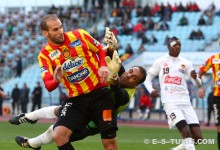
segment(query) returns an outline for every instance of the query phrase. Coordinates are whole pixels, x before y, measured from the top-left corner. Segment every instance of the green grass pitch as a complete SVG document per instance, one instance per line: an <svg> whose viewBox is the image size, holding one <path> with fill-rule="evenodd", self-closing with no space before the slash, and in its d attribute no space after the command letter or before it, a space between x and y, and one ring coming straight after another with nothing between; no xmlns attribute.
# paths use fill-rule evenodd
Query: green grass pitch
<svg viewBox="0 0 220 150"><path fill-rule="evenodd" d="M170 150L168 149L177 145L178 144L172 144L172 140L176 139L176 143L180 141L180 135L177 130L170 130L167 128L132 127L123 126L119 126L118 139L118 149L121 150ZM21 150L25 149L17 145L13 138L17 135L22 135L30 137L33 137L44 131L48 128L50 124L46 123L39 123L35 125L24 124L18 126L12 125L6 122L0 122L0 150ZM100 134L95 136L91 136L81 141L73 143L75 150L101 150L103 149L100 138ZM196 150L217 150L217 143L216 136L217 134L215 130L203 130L203 138L207 140L203 142L209 142L209 144L201 144L196 146ZM54 143L42 146L42 150L52 150L57 149L55 144ZM145 144L144 141L149 141L149 144Z"/></svg>

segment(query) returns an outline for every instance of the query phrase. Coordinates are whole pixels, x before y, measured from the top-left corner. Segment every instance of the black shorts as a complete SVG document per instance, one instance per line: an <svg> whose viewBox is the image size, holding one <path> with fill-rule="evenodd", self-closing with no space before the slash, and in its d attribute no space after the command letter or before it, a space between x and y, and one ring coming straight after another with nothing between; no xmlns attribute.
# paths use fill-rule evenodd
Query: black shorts
<svg viewBox="0 0 220 150"><path fill-rule="evenodd" d="M61 113L55 125L54 124L54 128L58 126L64 126L73 131L73 135L76 130L82 130L88 123L88 122L92 120L97 125L99 133L103 133L113 128L117 131L117 124L116 111L114 105L114 100L113 95L110 89L106 87L104 87L91 92L90 93L74 97L68 99L63 103Z"/></svg>
<svg viewBox="0 0 220 150"><path fill-rule="evenodd" d="M214 113L216 126L220 126L220 96L214 96L213 99L213 103Z"/></svg>

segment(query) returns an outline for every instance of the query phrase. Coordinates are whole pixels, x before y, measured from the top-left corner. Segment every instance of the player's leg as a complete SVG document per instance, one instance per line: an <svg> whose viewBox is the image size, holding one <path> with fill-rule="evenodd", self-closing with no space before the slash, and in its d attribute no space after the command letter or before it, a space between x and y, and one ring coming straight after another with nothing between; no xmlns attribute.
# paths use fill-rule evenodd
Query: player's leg
<svg viewBox="0 0 220 150"><path fill-rule="evenodd" d="M183 149L191 150L195 150L195 146L194 146L192 137L189 126L188 125L186 121L184 116L183 111L182 111L180 106L170 105L166 105L165 103L164 108L164 109L167 115L168 119L168 123L170 128L174 128L177 127L183 139L183 143L178 146L174 148L171 149L176 150L185 150Z"/></svg>
<svg viewBox="0 0 220 150"><path fill-rule="evenodd" d="M48 106L50 107L45 107L35 111L28 113L22 113L17 116L14 116L9 119L9 121L11 124L18 125L22 123L23 123L27 122L32 124L36 123L38 119L47 118L45 119L50 119L57 118L58 114L59 114L59 110L60 106Z"/></svg>
<svg viewBox="0 0 220 150"><path fill-rule="evenodd" d="M217 102L215 101L219 101L220 97L214 96L214 104L213 105L215 118L217 130L217 135L218 149L220 149L220 103L219 102L215 103Z"/></svg>
<svg viewBox="0 0 220 150"><path fill-rule="evenodd" d="M53 132L53 125L51 125L48 129L48 130L36 137L32 138L25 137L21 136L17 136L15 139L18 145L19 145L24 148L40 149L41 147L41 145L49 144L49 143L53 142L52 136Z"/></svg>
<svg viewBox="0 0 220 150"><path fill-rule="evenodd" d="M116 132L118 128L117 127L117 123L116 112L114 104L114 99L112 94L108 88L102 88L104 89L100 89L95 92L94 93L94 97L93 101L97 104L91 109L96 113L92 114L93 121L97 124L97 126L100 134L101 134L102 141L103 147L104 145L105 150L117 150L117 141Z"/></svg>
<svg viewBox="0 0 220 150"><path fill-rule="evenodd" d="M60 116L59 116L57 121L55 125L54 126L53 139L57 146L59 150L72 150L74 149L69 140L70 140L71 135L74 134L77 130L78 129L86 126L89 121L89 119L91 114L90 109L89 109L92 104L90 101L91 97L88 93L88 96L84 95L79 96L70 98L66 100L65 101L63 104Z"/></svg>

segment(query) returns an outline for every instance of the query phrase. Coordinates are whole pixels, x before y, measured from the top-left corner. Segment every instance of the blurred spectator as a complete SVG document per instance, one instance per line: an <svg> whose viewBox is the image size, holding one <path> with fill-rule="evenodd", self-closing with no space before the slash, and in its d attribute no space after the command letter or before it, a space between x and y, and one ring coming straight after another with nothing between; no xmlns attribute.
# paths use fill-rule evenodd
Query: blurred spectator
<svg viewBox="0 0 220 150"><path fill-rule="evenodd" d="M197 30L199 31L192 30L191 35L190 33L189 39L194 40L200 40L205 38L202 31L199 29Z"/></svg>
<svg viewBox="0 0 220 150"><path fill-rule="evenodd" d="M119 58L123 61L124 61L131 57L134 53L132 48L130 44L127 44L127 46L125 50L125 53Z"/></svg>
<svg viewBox="0 0 220 150"><path fill-rule="evenodd" d="M160 30L165 30L163 31L168 30L169 30L169 26L166 21L167 20L163 20L160 26Z"/></svg>
<svg viewBox="0 0 220 150"><path fill-rule="evenodd" d="M13 31L14 26L12 22L10 20L8 24L7 23L7 28L8 36L11 36Z"/></svg>
<svg viewBox="0 0 220 150"><path fill-rule="evenodd" d="M28 88L26 83L24 83L23 86L22 90L21 88L20 99L21 109L22 113L27 113L27 105L29 101L29 95L30 89Z"/></svg>
<svg viewBox="0 0 220 150"><path fill-rule="evenodd" d="M172 12L177 12L178 10L178 6L176 2L175 2L174 6L172 8Z"/></svg>
<svg viewBox="0 0 220 150"><path fill-rule="evenodd" d="M37 106L39 110L41 108L42 96L42 88L40 82L37 82L37 85L34 89L32 93L32 110L30 111L34 111L36 106Z"/></svg>
<svg viewBox="0 0 220 150"><path fill-rule="evenodd" d="M188 20L184 14L180 19L178 25L183 26L189 25L188 24Z"/></svg>
<svg viewBox="0 0 220 150"><path fill-rule="evenodd" d="M146 35L147 34L143 34L142 38L142 42L143 44L147 44L149 41L149 40Z"/></svg>
<svg viewBox="0 0 220 150"><path fill-rule="evenodd" d="M141 43L138 49L137 50L138 55L139 54L147 50L145 48L144 46L144 43Z"/></svg>
<svg viewBox="0 0 220 150"><path fill-rule="evenodd" d="M164 43L166 45L168 45L169 41L169 39L170 39L168 35L166 35Z"/></svg>
<svg viewBox="0 0 220 150"><path fill-rule="evenodd" d="M0 96L0 116L2 116L2 111L3 113L2 107L4 106L2 106L4 98L1 94ZM0 85L0 92L3 92L3 89Z"/></svg>
<svg viewBox="0 0 220 150"><path fill-rule="evenodd" d="M154 25L154 30L157 31L161 29L161 26L159 22L156 22Z"/></svg>
<svg viewBox="0 0 220 150"><path fill-rule="evenodd" d="M158 42L158 41L154 35L153 33L149 39L148 45L149 44L154 44Z"/></svg>
<svg viewBox="0 0 220 150"><path fill-rule="evenodd" d="M149 16L147 18L146 25L146 29L149 30L153 30L154 28L154 23L153 19Z"/></svg>
<svg viewBox="0 0 220 150"><path fill-rule="evenodd" d="M206 126L209 126L210 125L211 115L212 111L214 114L214 109L213 104L214 100L213 102L214 94L213 96L214 88L215 87L213 87L211 92L209 94L207 100L208 107L207 108L207 122Z"/></svg>
<svg viewBox="0 0 220 150"><path fill-rule="evenodd" d="M208 17L213 17L215 12L215 10L216 8L214 3L212 1L212 3L204 12L204 14Z"/></svg>
<svg viewBox="0 0 220 150"><path fill-rule="evenodd" d="M140 98L138 103L137 108L139 115L140 118L144 120L149 119L150 117L149 112L150 114L150 109L152 108L152 104L149 94L148 94L144 91L146 90L142 88L141 91L141 93Z"/></svg>
<svg viewBox="0 0 220 150"><path fill-rule="evenodd" d="M181 2L180 3L178 7L178 12L185 12L185 9Z"/></svg>
<svg viewBox="0 0 220 150"><path fill-rule="evenodd" d="M206 22L203 15L201 15L198 21L198 25L206 25Z"/></svg>
<svg viewBox="0 0 220 150"><path fill-rule="evenodd" d="M16 57L16 64L17 62L16 67L16 77L20 77L22 73L22 60L21 56L17 56L19 57Z"/></svg>
<svg viewBox="0 0 220 150"><path fill-rule="evenodd" d="M17 107L17 114L21 113L20 112L20 106L19 102L20 104L19 100L20 94L20 89L19 89L17 84L15 84L15 86L12 91L12 95L11 93L12 97L12 114L15 114L15 107Z"/></svg>
<svg viewBox="0 0 220 150"><path fill-rule="evenodd" d="M123 7L129 7L134 8L135 6L135 0L122 0L122 3L121 3Z"/></svg>

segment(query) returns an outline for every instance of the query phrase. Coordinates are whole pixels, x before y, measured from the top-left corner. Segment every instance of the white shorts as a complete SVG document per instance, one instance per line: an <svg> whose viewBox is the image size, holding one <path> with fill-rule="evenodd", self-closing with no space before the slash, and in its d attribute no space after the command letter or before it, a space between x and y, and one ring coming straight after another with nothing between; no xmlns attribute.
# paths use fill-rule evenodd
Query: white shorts
<svg viewBox="0 0 220 150"><path fill-rule="evenodd" d="M192 106L190 105L185 105L181 104L177 105L164 104L164 109L168 118L168 124L170 129L175 128L176 123L177 123L182 120L186 120L187 124L199 124L199 121L195 112Z"/></svg>

